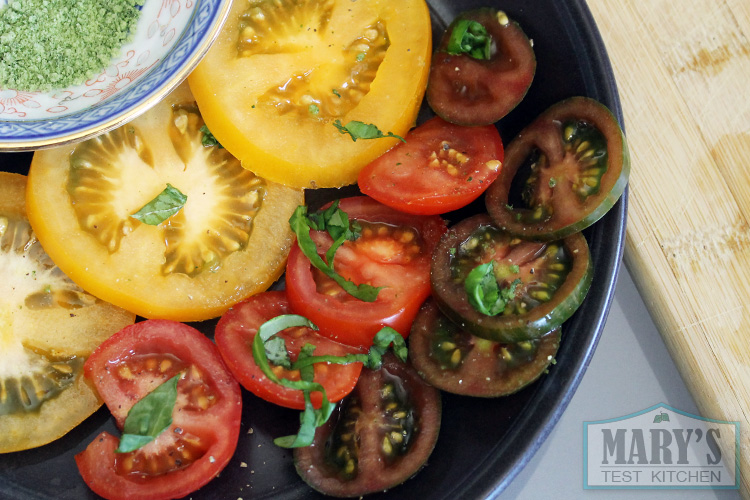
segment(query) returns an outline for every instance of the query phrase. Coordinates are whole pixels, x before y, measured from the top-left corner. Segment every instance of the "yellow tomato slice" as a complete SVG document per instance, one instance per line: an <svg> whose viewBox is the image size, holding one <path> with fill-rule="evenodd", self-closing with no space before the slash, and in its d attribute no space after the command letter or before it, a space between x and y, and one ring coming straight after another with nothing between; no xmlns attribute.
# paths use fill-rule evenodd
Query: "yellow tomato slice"
<svg viewBox="0 0 750 500"><path fill-rule="evenodd" d="M303 192L266 181L241 167L239 161L222 148L202 145L204 123L186 83L147 113L121 128L79 144L35 152L30 170L27 203L31 223L47 253L70 278L93 295L145 317L195 321L218 316L235 303L270 286L282 273L294 237L287 222L296 207L303 202ZM149 225L130 217L158 196L169 184L188 197L182 209L157 225Z"/></svg>
<svg viewBox="0 0 750 500"><path fill-rule="evenodd" d="M333 125L338 119L343 126L353 121L374 125L385 134L389 132L402 136L413 126L425 89L431 58L431 26L428 8L424 0L349 0L305 1L280 0L276 1L235 1L223 31L205 58L189 77L189 83L208 126L220 142L242 161L243 166L270 180L297 187L336 187L354 183L361 168L394 145L398 139L354 140Z"/></svg>
<svg viewBox="0 0 750 500"><path fill-rule="evenodd" d="M90 415L101 405L101 401L83 376L82 363L101 342L136 319L133 314L98 300L78 287L55 266L41 247L26 219L24 201L26 179L23 175L0 172L0 430L0 453L22 450L43 445L62 436Z"/></svg>

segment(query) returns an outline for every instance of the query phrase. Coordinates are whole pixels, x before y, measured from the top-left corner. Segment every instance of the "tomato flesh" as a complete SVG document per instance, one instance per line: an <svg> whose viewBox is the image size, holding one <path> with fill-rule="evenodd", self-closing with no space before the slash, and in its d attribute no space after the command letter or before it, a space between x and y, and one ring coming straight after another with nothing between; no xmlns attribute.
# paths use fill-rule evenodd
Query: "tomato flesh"
<svg viewBox="0 0 750 500"><path fill-rule="evenodd" d="M451 124L435 117L411 131L406 138L406 142L399 144L360 171L358 184L362 192L387 205L404 212L427 215L444 213L463 207L481 195L499 175L503 159L503 144L497 129L492 125L468 128Z"/></svg>
<svg viewBox="0 0 750 500"><path fill-rule="evenodd" d="M509 20L504 12L486 8L465 12L458 16L445 33L433 58L426 96L431 108L445 120L462 125L486 125L498 121L514 108L522 100L531 84L536 68L536 59L530 42L518 24ZM453 27L461 20L475 21L483 25L493 40L490 60L476 59L466 54L451 55L446 51Z"/></svg>
<svg viewBox="0 0 750 500"><path fill-rule="evenodd" d="M518 391L537 379L549 366L558 350L561 334L559 328L545 334L538 339L514 343L500 343L476 337L463 330L441 313L435 302L430 300L423 306L413 325L409 344L411 361L416 370L429 384L451 393L479 397L495 397L504 396Z"/></svg>
<svg viewBox="0 0 750 500"><path fill-rule="evenodd" d="M380 370L365 369L353 393L342 402L327 424L316 431L313 446L295 449L295 466L302 479L315 489L325 494L340 497L355 497L388 489L401 483L417 472L427 460L435 445L440 427L441 408L439 391L425 383L413 369L388 354Z"/></svg>
<svg viewBox="0 0 750 500"><path fill-rule="evenodd" d="M591 284L593 267L585 238L579 232L559 241L545 243L522 240L496 228L486 214L479 214L464 220L452 227L441 240L435 252L431 272L433 295L443 313L463 329L479 337L498 342L513 343L536 339L560 325L571 316L582 302ZM520 283L502 313L492 316L480 312L470 304L464 283L468 275L476 266L495 261L495 278L501 289L518 279Z"/></svg>
<svg viewBox="0 0 750 500"><path fill-rule="evenodd" d="M308 318L320 328L320 334L351 346L369 348L376 333L384 326L390 326L406 337L417 311L430 292L429 273L432 252L445 229L445 224L439 216L417 216L398 212L366 196L341 199L339 207L363 226L362 236L354 242L346 242L335 252L334 269L344 277L358 284L365 283L382 288L374 302L365 302L344 292L339 285L313 267L296 244L291 251L286 274L286 291L292 310ZM314 230L311 234L316 242L319 254L323 256L332 243L329 234Z"/></svg>
<svg viewBox="0 0 750 500"><path fill-rule="evenodd" d="M215 340L219 351L233 374L245 389L266 400L279 405L296 409L304 409L305 403L302 391L287 388L269 380L255 363L252 356L252 343L259 327L267 321L277 316L292 313L284 291L269 291L257 295L233 307L223 315L216 327ZM356 384L362 368L361 362L344 365L317 363L314 366L314 381L324 386L329 401L336 402L351 392ZM306 327L298 327L278 332L278 336L284 338L291 361L295 360L303 346L308 343L316 346L315 356L324 355L342 356L359 352L359 350L333 341ZM294 380L300 380L299 371L275 366L273 368L279 378ZM322 396L320 392L313 392L311 396L313 404L316 408L320 407Z"/></svg>
<svg viewBox="0 0 750 500"><path fill-rule="evenodd" d="M75 456L83 480L98 494L109 499L157 499L178 498L198 489L216 476L226 465L234 452L238 440L242 404L239 386L224 364L215 346L201 333L188 325L164 320L150 320L127 327L103 343L86 362L84 369L87 377L94 385L121 428L130 409L135 403L162 383L178 374L182 374L177 386L178 396L172 415L173 423L154 440L137 450L127 453L115 453L119 439L104 431L82 452Z"/></svg>
<svg viewBox="0 0 750 500"><path fill-rule="evenodd" d="M610 209L623 193L629 177L629 153L623 133L611 112L601 104L589 98L575 97L553 105L523 130L508 146L505 165L501 175L487 192L486 201L487 210L499 228L522 237L547 240L558 239L582 230L594 223ZM520 196L511 198L513 192L520 192Z"/></svg>
<svg viewBox="0 0 750 500"><path fill-rule="evenodd" d="M268 180L296 187L336 187L354 183L361 168L394 145L398 139L356 140L341 134L334 124L338 119L344 126L353 120L375 125L383 132L404 136L414 123L424 94L432 51L431 23L427 3L422 0L387 0L376 2L352 2L348 0L333 0L325 2L297 2L282 0L275 2L235 2L221 34L206 56L188 79L209 127L219 141L249 169Z"/></svg>
<svg viewBox="0 0 750 500"><path fill-rule="evenodd" d="M238 301L268 288L282 274L293 238L288 221L295 208L303 202L303 193L265 180L242 168L238 160L217 146L207 147L202 144L204 122L186 83L145 114L118 129L78 144L35 152L30 170L27 202L31 224L48 254L71 279L91 294L144 317L191 321L216 317ZM131 216L161 193L170 184L188 197L182 209L157 225L145 224Z"/></svg>
<svg viewBox="0 0 750 500"><path fill-rule="evenodd" d="M53 263L40 244L26 217L24 198L27 182L25 176L0 171L0 430L0 453L19 451L43 445L62 436L85 419L101 406L101 401L83 376L83 363L100 342L135 320L135 315L96 299L76 285Z"/></svg>

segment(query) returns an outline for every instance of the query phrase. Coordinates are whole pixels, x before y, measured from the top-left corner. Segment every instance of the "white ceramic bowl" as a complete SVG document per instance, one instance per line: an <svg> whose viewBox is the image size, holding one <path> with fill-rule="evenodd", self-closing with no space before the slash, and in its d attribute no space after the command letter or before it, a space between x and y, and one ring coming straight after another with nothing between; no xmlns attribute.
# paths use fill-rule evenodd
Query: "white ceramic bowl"
<svg viewBox="0 0 750 500"><path fill-rule="evenodd" d="M110 130L134 118L154 105L184 80L201 59L219 33L231 6L231 0L146 0L132 39L104 71L77 86L46 92L25 92L0 87L0 151L23 151L80 141Z"/></svg>

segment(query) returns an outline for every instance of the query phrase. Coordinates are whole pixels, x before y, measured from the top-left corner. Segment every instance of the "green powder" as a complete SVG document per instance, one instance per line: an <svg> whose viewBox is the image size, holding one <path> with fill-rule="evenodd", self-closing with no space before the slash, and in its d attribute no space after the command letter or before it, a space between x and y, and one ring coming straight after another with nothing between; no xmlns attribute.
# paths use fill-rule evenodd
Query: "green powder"
<svg viewBox="0 0 750 500"><path fill-rule="evenodd" d="M101 72L120 51L121 47L135 29L140 11L136 6L143 5L144 0L12 0L0 10L0 87L28 91L45 91L83 83L87 79Z"/></svg>

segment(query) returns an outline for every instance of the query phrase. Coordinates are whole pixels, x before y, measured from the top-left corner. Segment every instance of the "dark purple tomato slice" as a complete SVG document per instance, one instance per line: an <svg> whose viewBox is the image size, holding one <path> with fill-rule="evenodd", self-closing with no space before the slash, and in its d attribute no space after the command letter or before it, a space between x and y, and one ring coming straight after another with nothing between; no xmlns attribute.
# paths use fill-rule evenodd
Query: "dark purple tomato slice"
<svg viewBox="0 0 750 500"><path fill-rule="evenodd" d="M505 162L499 177L488 190L485 199L488 212L498 227L520 237L547 240L559 239L582 230L597 221L612 207L622 194L628 181L630 166L629 153L624 135L616 119L606 107L591 98L574 97L553 105L522 131L506 149ZM514 199L512 193L519 193Z"/></svg>
<svg viewBox="0 0 750 500"><path fill-rule="evenodd" d="M341 402L327 424L317 429L313 444L308 447L294 449L296 472L314 489L328 495L339 497L359 497L366 494L386 490L401 483L416 473L426 462L436 443L441 419L441 403L439 391L425 382L412 367L400 362L391 355L387 355L380 370L363 370L355 390Z"/></svg>
<svg viewBox="0 0 750 500"><path fill-rule="evenodd" d="M573 314L582 302L591 284L593 268L586 239L579 233L554 242L539 242L524 240L496 228L487 214L479 214L459 222L444 235L434 253L431 271L433 297L444 314L463 329L479 337L498 342L512 343L535 339L558 327ZM513 290L503 312L496 315L489 315L478 311L470 302L465 286L466 278L473 269L493 261L493 273L499 289Z"/></svg>
<svg viewBox="0 0 750 500"><path fill-rule="evenodd" d="M506 115L522 100L531 84L535 73L536 61L531 43L518 24L510 20L504 12L489 8L463 12L449 26L433 56L426 94L429 105L442 118L453 123L464 125L485 125L493 123ZM455 43L454 31L468 21L474 21L482 25L490 38L489 59L478 59L466 53L453 54L448 52Z"/></svg>
<svg viewBox="0 0 750 500"><path fill-rule="evenodd" d="M412 365L429 384L442 390L461 395L480 397L500 397L516 392L540 377L553 361L559 347L561 332L560 327L545 334L538 339L512 343L499 343L477 337L463 330L444 315L432 300L428 300L421 309L413 325L409 341L409 349Z"/></svg>

